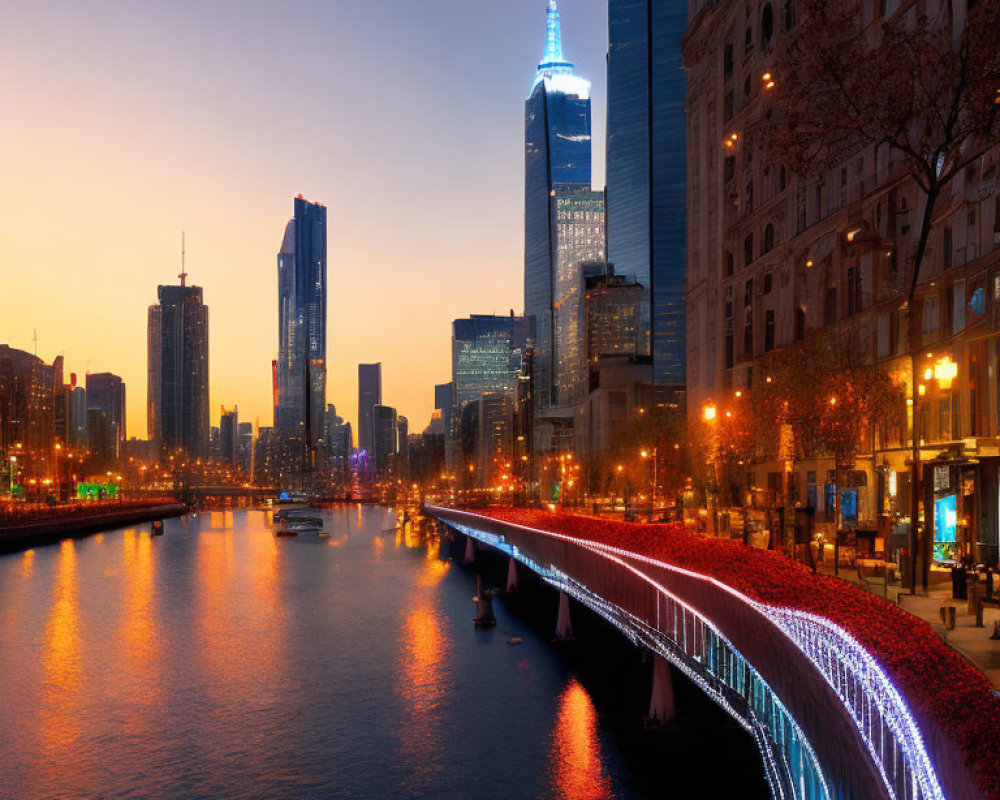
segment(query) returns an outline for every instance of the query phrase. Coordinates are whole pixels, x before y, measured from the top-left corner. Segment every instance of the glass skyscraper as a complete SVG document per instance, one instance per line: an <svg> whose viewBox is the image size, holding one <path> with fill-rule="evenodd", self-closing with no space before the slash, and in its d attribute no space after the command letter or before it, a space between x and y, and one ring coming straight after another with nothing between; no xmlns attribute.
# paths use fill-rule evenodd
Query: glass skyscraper
<svg viewBox="0 0 1000 800"><path fill-rule="evenodd" d="M573 74L573 64L565 60L562 53L560 21L556 0L548 0L546 49L538 67L534 86L525 106L525 254L524 299L525 314L535 318L535 366L536 398L540 407L548 407L554 400L553 307L554 299L554 199L559 193L591 190L591 123L590 82Z"/></svg>
<svg viewBox="0 0 1000 800"><path fill-rule="evenodd" d="M658 384L685 385L686 316L685 311L685 79L681 62L681 41L686 28L686 4L672 0L609 0L608 106L607 137L607 252L616 273L644 286L640 344L642 355L652 355L653 378Z"/></svg>
<svg viewBox="0 0 1000 800"><path fill-rule="evenodd" d="M381 373L381 362L372 364L359 364L358 371L359 398L358 403L359 426L358 431L359 449L366 451L369 455L373 454L375 441L373 408L382 403Z"/></svg>
<svg viewBox="0 0 1000 800"><path fill-rule="evenodd" d="M553 403L562 407L582 400L588 389L585 307L585 282L588 270L600 274L605 272L605 204L603 192L593 192L589 188L572 191L558 190L552 199L553 209L553 229L552 238L554 246L553 305Z"/></svg>
<svg viewBox="0 0 1000 800"><path fill-rule="evenodd" d="M455 406L458 413L485 393L512 394L521 363L526 341L530 336L530 323L525 317L484 315L473 315L469 318L453 320L452 365Z"/></svg>
<svg viewBox="0 0 1000 800"><path fill-rule="evenodd" d="M281 436L298 438L303 444L303 454L310 453L309 463L323 435L326 403L327 242L327 212L323 205L308 202L300 195L294 200L294 217L288 222L278 258L279 336L279 354L276 366L277 401L275 409L275 427Z"/></svg>
<svg viewBox="0 0 1000 800"><path fill-rule="evenodd" d="M182 273L180 286L158 286L158 304L148 307L148 363L147 424L150 438L168 450L181 447L192 457L208 456L209 424L209 380L208 309L203 300L202 287L186 285L186 273Z"/></svg>

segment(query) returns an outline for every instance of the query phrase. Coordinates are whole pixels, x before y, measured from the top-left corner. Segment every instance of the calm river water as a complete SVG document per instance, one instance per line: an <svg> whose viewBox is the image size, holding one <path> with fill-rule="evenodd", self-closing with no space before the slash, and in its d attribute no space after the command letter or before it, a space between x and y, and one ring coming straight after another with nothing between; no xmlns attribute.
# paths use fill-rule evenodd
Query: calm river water
<svg viewBox="0 0 1000 800"><path fill-rule="evenodd" d="M386 509L353 507L327 513L330 538L276 539L264 511L208 514L165 522L165 536L152 538L145 525L0 557L0 798L47 798L467 798L478 800L636 798L689 795L649 790L657 782L629 756L590 687L533 624L497 605L498 629L478 632L472 627L474 575L439 556L437 543L409 539L389 530L395 515ZM524 640L516 647L505 642L516 635Z"/></svg>

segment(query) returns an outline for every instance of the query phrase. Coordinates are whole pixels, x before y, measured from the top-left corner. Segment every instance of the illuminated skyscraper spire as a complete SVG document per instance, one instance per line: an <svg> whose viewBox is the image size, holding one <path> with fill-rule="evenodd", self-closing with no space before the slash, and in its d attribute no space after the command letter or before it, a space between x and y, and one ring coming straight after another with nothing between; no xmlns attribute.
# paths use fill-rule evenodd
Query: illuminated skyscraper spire
<svg viewBox="0 0 1000 800"><path fill-rule="evenodd" d="M539 73L570 73L574 65L564 59L562 51L560 16L556 0L548 0L546 48L542 59L538 67Z"/></svg>

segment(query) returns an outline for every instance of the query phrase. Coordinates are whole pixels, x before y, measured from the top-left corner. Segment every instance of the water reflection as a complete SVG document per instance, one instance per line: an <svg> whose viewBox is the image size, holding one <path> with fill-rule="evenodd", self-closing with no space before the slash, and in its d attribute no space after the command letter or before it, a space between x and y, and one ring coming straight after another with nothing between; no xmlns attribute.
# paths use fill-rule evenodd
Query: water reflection
<svg viewBox="0 0 1000 800"><path fill-rule="evenodd" d="M597 717L591 698L577 680L572 679L560 696L558 713L555 727L552 733L552 744L549 758L552 797L562 800L605 800L613 797L608 778L604 770L597 730Z"/></svg>
<svg viewBox="0 0 1000 800"><path fill-rule="evenodd" d="M401 743L397 752L408 772L408 778L419 787L430 789L444 766L441 758L443 718L442 711L450 678L451 643L436 602L438 598L435 589L448 571L448 563L425 557L414 588L403 611L403 622L400 632L400 647L403 652L397 682L397 693L403 701L403 717L399 732Z"/></svg>
<svg viewBox="0 0 1000 800"><path fill-rule="evenodd" d="M33 549L25 551L22 557L21 565L18 573L21 578L30 578L33 572L35 551Z"/></svg>
<svg viewBox="0 0 1000 800"><path fill-rule="evenodd" d="M159 681L151 676L150 666L157 659L155 619L152 611L154 588L153 542L150 536L132 529L125 531L122 538L123 550L123 577L125 585L124 610L118 637L122 661L129 678L142 686L142 693L136 693L134 700L148 701L156 691Z"/></svg>
<svg viewBox="0 0 1000 800"><path fill-rule="evenodd" d="M38 732L46 758L58 761L69 758L82 732L75 710L79 700L79 691L83 677L77 581L77 557L74 540L62 540L57 561L52 608L46 624L42 660L44 685Z"/></svg>

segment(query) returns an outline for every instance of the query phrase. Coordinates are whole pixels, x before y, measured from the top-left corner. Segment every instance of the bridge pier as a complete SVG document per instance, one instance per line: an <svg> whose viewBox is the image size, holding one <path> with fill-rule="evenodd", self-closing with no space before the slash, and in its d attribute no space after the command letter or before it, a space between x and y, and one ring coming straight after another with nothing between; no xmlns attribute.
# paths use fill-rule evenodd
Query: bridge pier
<svg viewBox="0 0 1000 800"><path fill-rule="evenodd" d="M466 546L464 558L464 563L467 565L472 564L475 560L475 552L474 539L470 536L466 536Z"/></svg>
<svg viewBox="0 0 1000 800"><path fill-rule="evenodd" d="M653 660L651 697L647 721L647 726L656 727L667 725L676 717L676 704L671 673L669 665L664 657L654 653Z"/></svg>
<svg viewBox="0 0 1000 800"><path fill-rule="evenodd" d="M512 555L509 559L508 573L507 577L506 590L509 593L516 591L518 587L518 577L517 572L516 561Z"/></svg>
<svg viewBox="0 0 1000 800"><path fill-rule="evenodd" d="M474 623L477 628L492 627L497 624L493 609L491 591L483 587L482 575L477 575L477 615L474 620Z"/></svg>
<svg viewBox="0 0 1000 800"><path fill-rule="evenodd" d="M555 641L568 641L574 638L570 614L569 599L568 595L564 592L560 591L555 637Z"/></svg>

